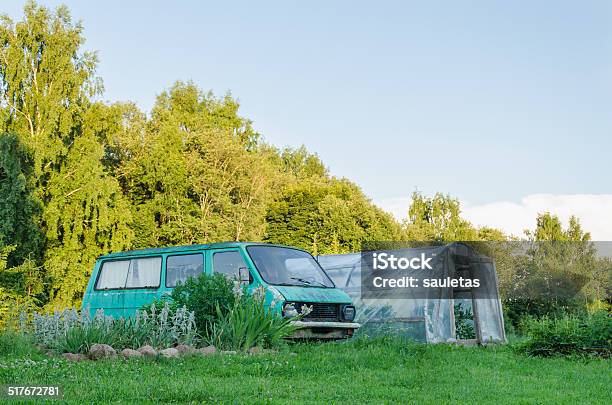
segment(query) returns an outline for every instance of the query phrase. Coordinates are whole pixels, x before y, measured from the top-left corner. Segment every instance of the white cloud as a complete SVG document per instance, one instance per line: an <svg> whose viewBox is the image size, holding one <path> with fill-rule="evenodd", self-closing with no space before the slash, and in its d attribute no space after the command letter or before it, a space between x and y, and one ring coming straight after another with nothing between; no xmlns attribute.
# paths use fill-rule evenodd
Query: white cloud
<svg viewBox="0 0 612 405"><path fill-rule="evenodd" d="M462 216L477 226L487 226L502 229L507 233L523 237L523 229L534 229L537 214L543 212L550 212L558 216L566 226L570 216L574 215L579 218L583 229L591 233L592 240L607 241L612 241L612 194L577 194L569 195L535 194L524 197L518 202L503 201L477 205L462 202ZM410 202L410 196L379 201L378 205L399 219L405 219Z"/></svg>
<svg viewBox="0 0 612 405"><path fill-rule="evenodd" d="M399 222L407 218L407 215L411 200L411 197L400 197L387 199L373 202L379 207L393 215Z"/></svg>

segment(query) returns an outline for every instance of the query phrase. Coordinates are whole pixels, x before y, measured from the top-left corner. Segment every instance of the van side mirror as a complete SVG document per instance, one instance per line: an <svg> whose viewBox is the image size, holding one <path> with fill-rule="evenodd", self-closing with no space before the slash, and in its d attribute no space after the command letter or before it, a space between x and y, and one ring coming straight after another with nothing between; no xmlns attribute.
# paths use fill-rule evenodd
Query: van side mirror
<svg viewBox="0 0 612 405"><path fill-rule="evenodd" d="M251 280L250 272L249 272L248 268L244 267L240 267L239 270L239 279L240 283L250 284Z"/></svg>

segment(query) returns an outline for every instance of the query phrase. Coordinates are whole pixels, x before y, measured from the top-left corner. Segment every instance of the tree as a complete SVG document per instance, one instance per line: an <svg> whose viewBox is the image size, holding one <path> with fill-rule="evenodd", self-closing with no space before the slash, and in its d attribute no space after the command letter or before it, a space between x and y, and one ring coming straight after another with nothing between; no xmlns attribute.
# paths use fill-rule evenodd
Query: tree
<svg viewBox="0 0 612 405"><path fill-rule="evenodd" d="M46 8L39 6L29 0L24 7L24 20L16 23L6 16L1 17L0 28L0 42L3 46L0 50L0 99L2 132L18 134L24 145L32 150L36 182L45 198L44 188L50 172L57 170L65 158L72 142L79 132L83 115L89 104L88 98L101 92L101 82L94 74L97 63L96 53L79 51L85 40L82 34L83 28L80 23L73 24L68 9L64 6L59 6L53 14Z"/></svg>
<svg viewBox="0 0 612 405"><path fill-rule="evenodd" d="M116 180L105 173L102 161L105 149L87 129L83 135L76 138L61 169L49 177L47 189L50 195L43 212L43 221L47 242L44 265L47 276L51 283L50 295L51 305L60 307L74 305L79 303L90 276L97 256L108 252L125 250L130 247L133 233L130 228L131 214L127 203Z"/></svg>
<svg viewBox="0 0 612 405"><path fill-rule="evenodd" d="M269 206L266 218L266 228L265 241L295 246L309 250L315 254L343 253L360 251L362 242L398 240L401 236L400 227L388 213L384 212L370 202L357 186L347 180L321 178L307 181L301 181L287 186L278 199Z"/></svg>
<svg viewBox="0 0 612 405"><path fill-rule="evenodd" d="M524 315L539 316L560 316L565 314L585 311L588 302L598 298L592 292L602 290L597 288L599 279L595 246L591 243L589 233L583 231L577 218L571 217L567 229L564 229L558 217L549 213L540 213L537 218L535 231L526 231L528 239L523 245L522 254L515 257L511 281L505 294L507 315L516 325Z"/></svg>
<svg viewBox="0 0 612 405"><path fill-rule="evenodd" d="M404 227L408 240L415 241L441 241L445 242L454 241L472 241L478 239L478 232L470 223L460 217L461 210L459 201L449 196L438 193L432 198L428 198L417 192L414 192L408 214L408 221L404 223Z"/></svg>
<svg viewBox="0 0 612 405"><path fill-rule="evenodd" d="M38 308L41 302L40 298L43 291L43 286L41 278L41 270L32 259L28 258L18 265L12 266L8 265L9 257L15 249L15 245L10 245L6 246L0 246L0 327L3 327L8 317L15 317L22 311L30 311Z"/></svg>
<svg viewBox="0 0 612 405"><path fill-rule="evenodd" d="M0 138L0 197L0 256L0 327L10 311L29 310L35 307L41 301L43 289L43 275L38 264L41 258L44 242L42 234L37 225L41 210L40 204L34 196L31 181L31 158L20 143L18 138L14 135L2 134Z"/></svg>
<svg viewBox="0 0 612 405"><path fill-rule="evenodd" d="M44 242L43 236L38 226L42 209L41 205L34 195L35 190L32 181L32 160L30 155L21 144L17 135L0 134L0 193L1 197L0 202L0 246L15 246L7 258L8 267L17 266L29 258L36 262L40 260Z"/></svg>
<svg viewBox="0 0 612 405"><path fill-rule="evenodd" d="M291 175L296 180L304 180L314 178L321 178L328 177L329 175L328 171L317 155L309 153L307 149L303 146L296 148L286 148L279 152L281 161L280 164L282 171L283 171Z"/></svg>
<svg viewBox="0 0 612 405"><path fill-rule="evenodd" d="M538 214L536 221L536 228L533 232L527 231L526 235L530 238L537 241L556 241L579 242L588 242L590 239L590 233L583 231L579 221L575 216L571 216L569 220L568 228L564 230L560 220L557 216L547 212Z"/></svg>
<svg viewBox="0 0 612 405"><path fill-rule="evenodd" d="M212 92L203 92L192 82L177 81L168 91L164 91L158 97L152 112L152 123L153 127L159 124L163 124L169 120L180 129L187 132L223 129L243 145L246 150L252 150L257 147L260 136L252 127L251 121L238 115L239 102L231 97L230 92L220 98L215 97Z"/></svg>
<svg viewBox="0 0 612 405"><path fill-rule="evenodd" d="M100 116L89 98L101 92L101 82L95 75L97 60L95 53L80 51L84 40L80 23L73 23L67 8L60 6L54 13L29 1L24 8L24 20L15 24L7 17L3 17L0 26L0 42L4 45L0 49L0 113L2 130L15 134L32 156L32 169L31 180L35 190L35 195L43 207L39 225L46 238L43 266L48 287L47 293L52 306L70 306L78 303L92 269L95 257L111 249L120 250L130 245L131 233L129 227L130 215L117 182L105 172L102 162L104 147L94 129L99 127Z"/></svg>
<svg viewBox="0 0 612 405"><path fill-rule="evenodd" d="M117 170L126 194L132 200L136 235L135 245L139 247L199 243L223 240L260 240L264 229L265 209L272 196L278 172L273 151L257 144L257 135L248 121L237 115L238 103L228 96L217 100L212 93L203 93L192 84L177 82L170 90L160 95L154 108L151 121L147 124L142 141L129 143L135 145L118 166Z"/></svg>

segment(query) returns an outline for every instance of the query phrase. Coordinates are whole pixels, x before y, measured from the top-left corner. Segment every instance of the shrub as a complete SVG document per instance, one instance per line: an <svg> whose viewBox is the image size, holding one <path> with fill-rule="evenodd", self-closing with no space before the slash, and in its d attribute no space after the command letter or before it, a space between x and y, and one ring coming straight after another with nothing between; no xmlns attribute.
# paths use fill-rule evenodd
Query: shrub
<svg viewBox="0 0 612 405"><path fill-rule="evenodd" d="M573 298L517 298L507 299L503 301L504 317L505 321L512 325L512 327L520 332L523 318L528 317L538 319L542 318L559 319L570 315L579 316L584 316L587 312L587 307L583 299Z"/></svg>
<svg viewBox="0 0 612 405"><path fill-rule="evenodd" d="M519 350L529 355L546 357L556 355L568 356L579 355L592 355L608 357L612 354L612 317L605 311L599 311L591 315L576 316L572 315L556 319L545 317L541 319L526 318L521 326L529 338L517 346Z"/></svg>
<svg viewBox="0 0 612 405"><path fill-rule="evenodd" d="M144 344L150 344L155 347L167 347L173 344L181 344L194 345L198 337L195 321L195 314L184 306L176 307L173 311L167 301L159 311L154 305L147 311L138 311L136 317L131 320L131 325L126 325L127 328L132 330L132 334L129 339L129 347L134 348L140 347Z"/></svg>
<svg viewBox="0 0 612 405"><path fill-rule="evenodd" d="M299 318L284 318L270 310L264 304L263 294L243 295L235 301L234 305L226 313L217 305L217 320L209 327L207 335L208 343L224 350L230 350L245 351L255 346L269 348L278 346L284 338L292 334L297 328L290 322Z"/></svg>
<svg viewBox="0 0 612 405"><path fill-rule="evenodd" d="M211 276L203 274L196 278L189 278L184 284L180 284L174 288L171 297L174 304L179 307L185 306L188 310L193 312L195 316L195 323L198 330L202 333L210 329L212 325L216 322L220 314L226 314L234 305L235 301L234 286L234 282L222 274L217 273Z"/></svg>
<svg viewBox="0 0 612 405"><path fill-rule="evenodd" d="M45 346L51 346L61 338L70 329L79 325L84 325L92 321L91 320L88 313L80 313L74 309L69 309L61 312L56 310L53 314L40 314L34 311L31 326L29 329L35 342ZM22 325L23 331L26 329L26 325Z"/></svg>

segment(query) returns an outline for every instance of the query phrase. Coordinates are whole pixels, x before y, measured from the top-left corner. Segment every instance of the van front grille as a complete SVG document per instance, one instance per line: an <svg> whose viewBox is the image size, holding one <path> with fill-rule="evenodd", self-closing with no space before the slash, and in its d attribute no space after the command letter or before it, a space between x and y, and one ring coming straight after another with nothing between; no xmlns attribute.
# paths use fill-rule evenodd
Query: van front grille
<svg viewBox="0 0 612 405"><path fill-rule="evenodd" d="M302 306L306 305L313 310L303 318L304 320L315 321L340 321L340 305L333 303L316 303L300 302L296 302L295 306L297 310L301 315L302 311Z"/></svg>

